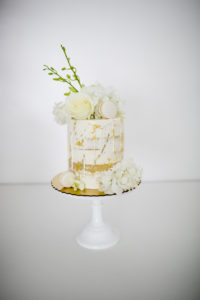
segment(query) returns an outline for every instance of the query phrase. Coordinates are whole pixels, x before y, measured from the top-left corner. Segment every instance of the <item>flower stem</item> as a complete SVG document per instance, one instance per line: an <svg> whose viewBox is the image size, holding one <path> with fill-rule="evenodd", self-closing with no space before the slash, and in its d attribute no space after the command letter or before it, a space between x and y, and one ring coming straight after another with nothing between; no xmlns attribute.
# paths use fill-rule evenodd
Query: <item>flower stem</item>
<svg viewBox="0 0 200 300"><path fill-rule="evenodd" d="M83 87L83 86L80 81L79 76L76 74L75 67L72 66L70 62L70 58L67 56L65 47L61 45L61 47L65 56L66 59L70 68L74 75L75 81L76 79L78 83L81 88Z"/></svg>
<svg viewBox="0 0 200 300"><path fill-rule="evenodd" d="M60 75L58 73L55 69L51 68L46 65L44 65L44 67L56 76L58 77L58 81L67 82L65 83L69 84L77 93L78 91L75 86L73 86L71 82L68 80L64 78Z"/></svg>

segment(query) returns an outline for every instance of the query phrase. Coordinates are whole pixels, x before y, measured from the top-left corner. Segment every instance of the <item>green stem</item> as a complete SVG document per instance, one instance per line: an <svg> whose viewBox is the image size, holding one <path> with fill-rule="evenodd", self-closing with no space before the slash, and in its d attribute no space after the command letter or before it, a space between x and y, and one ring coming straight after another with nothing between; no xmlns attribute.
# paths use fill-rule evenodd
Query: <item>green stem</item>
<svg viewBox="0 0 200 300"><path fill-rule="evenodd" d="M61 45L61 47L64 53L65 57L67 60L69 66L74 75L75 79L76 80L77 80L80 87L82 88L82 85L79 78L74 70L74 66L73 68L70 62L70 58L67 56L66 52L65 47Z"/></svg>
<svg viewBox="0 0 200 300"><path fill-rule="evenodd" d="M70 85L70 86L76 90L77 93L78 91L75 86L72 85L71 82L64 78L60 75L57 73L57 71L50 68L46 65L44 65L47 69L48 70L59 78L61 79L61 81L65 82Z"/></svg>

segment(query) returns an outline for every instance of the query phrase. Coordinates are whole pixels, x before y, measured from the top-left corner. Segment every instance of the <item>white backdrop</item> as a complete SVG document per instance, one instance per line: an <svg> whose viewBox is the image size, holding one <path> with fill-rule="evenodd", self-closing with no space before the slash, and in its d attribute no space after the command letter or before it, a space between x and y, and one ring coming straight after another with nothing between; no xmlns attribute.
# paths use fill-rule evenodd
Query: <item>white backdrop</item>
<svg viewBox="0 0 200 300"><path fill-rule="evenodd" d="M199 24L199 1L120 1L37 1L6 0L0 3L0 55L1 59L0 76L1 94L0 127L1 134L0 161L1 165L0 182L48 182L51 177L67 167L66 137L66 128L56 124L51 113L54 102L62 100L65 90L64 85L53 81L42 69L43 64L48 64L58 68L62 67L65 60L59 47L60 43L66 46L73 63L78 68L78 72L85 85L98 81L104 85L115 87L121 96L127 100L125 135L127 156L132 156L144 168L144 180L163 180L200 179L200 173L198 155L200 151L198 139L199 117Z"/></svg>

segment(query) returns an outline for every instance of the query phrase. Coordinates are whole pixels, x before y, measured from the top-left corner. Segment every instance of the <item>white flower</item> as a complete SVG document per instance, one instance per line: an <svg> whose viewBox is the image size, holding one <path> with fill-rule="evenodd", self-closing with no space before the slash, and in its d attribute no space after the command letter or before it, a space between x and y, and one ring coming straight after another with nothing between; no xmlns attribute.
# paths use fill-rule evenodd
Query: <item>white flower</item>
<svg viewBox="0 0 200 300"><path fill-rule="evenodd" d="M67 96L65 102L60 102L55 104L53 111L54 116L57 123L62 124L67 124L68 118L83 119L89 119L93 117L93 113L95 112L95 119L120 117L123 113L122 108L121 110L122 101L112 88L105 88L99 84L95 84L93 85L87 86L80 89L79 93L74 93L69 96Z"/></svg>
<svg viewBox="0 0 200 300"><path fill-rule="evenodd" d="M75 191L79 189L82 190L84 190L85 186L83 182L79 179L75 179L72 185L72 186Z"/></svg>
<svg viewBox="0 0 200 300"><path fill-rule="evenodd" d="M68 96L67 101L67 111L70 116L76 119L87 119L90 117L94 110L93 102L88 94L84 93L81 91L82 92L75 93Z"/></svg>
<svg viewBox="0 0 200 300"><path fill-rule="evenodd" d="M67 123L67 119L68 117L66 104L63 102L57 102L59 103L55 103L53 110L53 114L55 119L57 123L62 125Z"/></svg>
<svg viewBox="0 0 200 300"><path fill-rule="evenodd" d="M67 188L71 187L75 180L75 176L73 172L71 171L66 171L62 173L59 178L60 183L63 187L67 187Z"/></svg>
<svg viewBox="0 0 200 300"><path fill-rule="evenodd" d="M130 160L123 160L123 161L115 165L110 169L109 170L102 173L100 178L99 179L100 190L107 194L114 194L114 193L118 194L131 189L135 188L139 183L141 179L142 171L137 165Z"/></svg>

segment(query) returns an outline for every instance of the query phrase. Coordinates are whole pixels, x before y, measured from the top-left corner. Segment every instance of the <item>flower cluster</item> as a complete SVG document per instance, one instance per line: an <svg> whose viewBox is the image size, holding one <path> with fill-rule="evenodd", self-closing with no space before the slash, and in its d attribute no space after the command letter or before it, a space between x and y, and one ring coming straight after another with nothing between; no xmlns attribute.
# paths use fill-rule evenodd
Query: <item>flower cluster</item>
<svg viewBox="0 0 200 300"><path fill-rule="evenodd" d="M122 115L123 113L121 106L122 105L122 101L116 93L112 88L105 88L99 84L94 84L94 85L82 87L78 93L73 93L66 97L65 101L63 102L56 103L54 107L53 112L56 122L60 124L66 124L68 119L69 118L80 119L91 119L114 118Z"/></svg>
<svg viewBox="0 0 200 300"><path fill-rule="evenodd" d="M119 194L123 192L134 188L140 183L141 179L142 171L135 163L130 160L123 160L123 161L113 166L112 168L107 171L103 172L99 178L99 180L100 190L104 192L106 194Z"/></svg>
<svg viewBox="0 0 200 300"><path fill-rule="evenodd" d="M68 92L63 95L67 96L66 100L62 102L56 103L54 107L53 112L56 122L60 124L66 124L68 119L71 118L79 120L90 119L101 119L103 118L108 119L117 117L122 115L121 105L121 101L118 95L110 88L105 88L99 84L95 84L90 86L86 86L82 83L78 74L77 73L77 68L71 64L71 60L67 54L66 48L62 44L61 47L67 63L67 66L62 67L60 72L54 68L44 64L44 71L48 71L48 75L50 75L54 80L68 85ZM63 72L68 73L64 75Z"/></svg>
<svg viewBox="0 0 200 300"><path fill-rule="evenodd" d="M75 191L79 189L80 190L84 190L85 186L84 184L79 177L75 176L75 174L71 171L66 171L60 174L59 181L62 186L68 188L72 187Z"/></svg>

